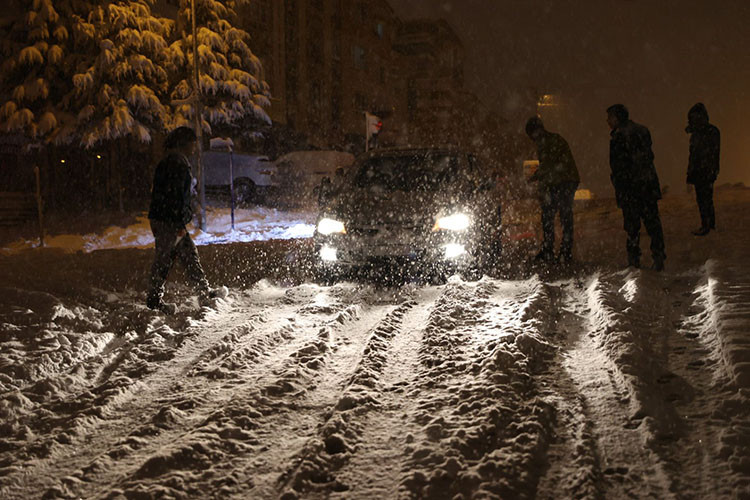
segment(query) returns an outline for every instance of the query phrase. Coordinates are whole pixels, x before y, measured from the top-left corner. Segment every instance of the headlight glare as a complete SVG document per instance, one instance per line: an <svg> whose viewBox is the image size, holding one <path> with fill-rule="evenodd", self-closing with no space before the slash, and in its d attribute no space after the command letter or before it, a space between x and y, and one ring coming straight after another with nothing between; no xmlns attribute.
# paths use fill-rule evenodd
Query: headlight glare
<svg viewBox="0 0 750 500"><path fill-rule="evenodd" d="M331 262L335 262L337 259L337 249L329 246L323 246L320 251L320 256L323 261Z"/></svg>
<svg viewBox="0 0 750 500"><path fill-rule="evenodd" d="M435 231L441 230L458 231L467 230L471 223L471 221L468 215L462 213L458 213L453 215L438 218L433 229Z"/></svg>
<svg viewBox="0 0 750 500"><path fill-rule="evenodd" d="M327 235L339 233L344 234L346 233L345 226L342 222L333 219L327 218L323 218L318 222L317 229L318 232L323 235Z"/></svg>

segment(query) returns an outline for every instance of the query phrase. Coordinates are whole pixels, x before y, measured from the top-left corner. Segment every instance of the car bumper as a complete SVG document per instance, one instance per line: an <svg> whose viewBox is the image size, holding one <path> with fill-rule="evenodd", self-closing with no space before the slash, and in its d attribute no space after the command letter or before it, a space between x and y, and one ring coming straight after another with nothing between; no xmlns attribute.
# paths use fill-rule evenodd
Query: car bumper
<svg viewBox="0 0 750 500"><path fill-rule="evenodd" d="M340 235L324 236L316 234L315 241L315 250L318 263L323 266L348 268L364 266L405 265L427 265L444 264L459 268L470 266L474 261L476 248L471 239L454 235L434 234L424 238L401 239L397 238L381 238L377 240Z"/></svg>

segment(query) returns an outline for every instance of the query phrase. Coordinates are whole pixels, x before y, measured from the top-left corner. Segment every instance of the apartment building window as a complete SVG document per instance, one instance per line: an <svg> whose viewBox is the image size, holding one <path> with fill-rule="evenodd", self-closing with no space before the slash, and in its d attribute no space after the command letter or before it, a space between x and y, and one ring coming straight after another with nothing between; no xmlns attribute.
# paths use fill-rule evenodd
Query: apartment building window
<svg viewBox="0 0 750 500"><path fill-rule="evenodd" d="M354 66L358 69L366 69L366 54L365 49L355 44L352 48Z"/></svg>

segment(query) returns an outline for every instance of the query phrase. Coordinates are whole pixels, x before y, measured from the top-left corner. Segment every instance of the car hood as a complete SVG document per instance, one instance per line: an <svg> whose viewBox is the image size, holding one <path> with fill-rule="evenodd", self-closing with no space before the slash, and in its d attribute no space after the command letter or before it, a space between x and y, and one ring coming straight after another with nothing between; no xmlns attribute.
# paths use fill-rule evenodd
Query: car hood
<svg viewBox="0 0 750 500"><path fill-rule="evenodd" d="M351 191L338 197L325 211L328 215L342 219L349 225L361 226L382 225L415 226L423 226L431 229L437 215L444 215L461 205L460 200L448 193L440 192L428 192L382 191L367 189L356 188Z"/></svg>

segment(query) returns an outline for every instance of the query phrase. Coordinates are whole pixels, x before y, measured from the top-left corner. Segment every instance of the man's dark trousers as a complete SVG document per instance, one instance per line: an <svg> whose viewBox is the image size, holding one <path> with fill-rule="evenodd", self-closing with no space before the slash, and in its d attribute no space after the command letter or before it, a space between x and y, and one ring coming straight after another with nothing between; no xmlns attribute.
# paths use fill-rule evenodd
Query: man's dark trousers
<svg viewBox="0 0 750 500"><path fill-rule="evenodd" d="M572 256L572 252L574 231L573 206L575 194L578 184L574 182L567 182L546 187L541 194L541 203L543 236L542 253L550 258L554 253L555 225L555 216L559 212L562 229L562 237L560 249L560 255L569 260Z"/></svg>
<svg viewBox="0 0 750 500"><path fill-rule="evenodd" d="M650 247L654 260L663 262L666 258L663 230L660 219L657 200L644 200L635 198L621 204L624 222L624 228L627 233L627 248L629 263L633 265L638 265L640 261L640 230L642 221L651 240Z"/></svg>
<svg viewBox="0 0 750 500"><path fill-rule="evenodd" d="M701 227L704 229L715 229L715 213L713 197L714 182L710 183L696 183L695 188L696 198L700 213L701 219Z"/></svg>
<svg viewBox="0 0 750 500"><path fill-rule="evenodd" d="M179 260L185 268L187 277L199 292L209 289L208 284L198 256L197 249L188 232L177 242L177 236L180 229L176 228L171 224L162 221L151 219L150 222L155 241L155 257L151 272L150 287L148 302L158 304L164 292L164 284L175 260Z"/></svg>

